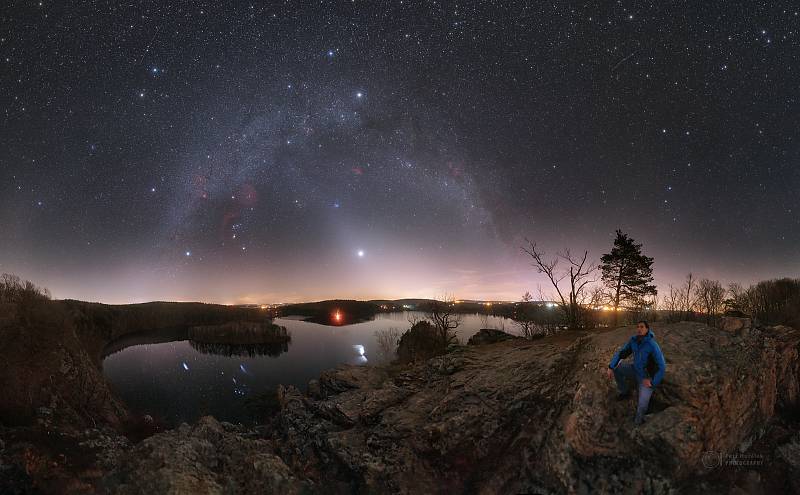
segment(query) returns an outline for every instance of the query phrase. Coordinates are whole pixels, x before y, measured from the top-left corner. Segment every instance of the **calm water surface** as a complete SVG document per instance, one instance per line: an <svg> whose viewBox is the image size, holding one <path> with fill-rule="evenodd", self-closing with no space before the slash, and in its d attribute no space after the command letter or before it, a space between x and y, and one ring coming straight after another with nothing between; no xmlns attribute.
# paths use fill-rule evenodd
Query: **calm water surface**
<svg viewBox="0 0 800 495"><path fill-rule="evenodd" d="M401 333L410 327L409 318L424 316L421 312L379 314L371 321L343 326L328 326L291 319L276 319L274 323L287 327L293 337L287 347L278 346L267 353L262 349L253 349L253 355L227 355L227 349L199 348L186 339L185 332L163 332L134 335L112 345L112 353L103 360L103 368L115 391L136 414L148 414L169 425L192 421L205 414L211 414L221 420L250 423L254 417L247 405L250 398L273 390L278 384L293 385L304 391L309 380L317 378L321 371L346 363L362 365L379 364L382 360L375 335L375 331L395 328ZM459 339L464 342L481 328L502 328L513 334L516 329L512 321L499 317L480 315L464 315L458 331Z"/></svg>

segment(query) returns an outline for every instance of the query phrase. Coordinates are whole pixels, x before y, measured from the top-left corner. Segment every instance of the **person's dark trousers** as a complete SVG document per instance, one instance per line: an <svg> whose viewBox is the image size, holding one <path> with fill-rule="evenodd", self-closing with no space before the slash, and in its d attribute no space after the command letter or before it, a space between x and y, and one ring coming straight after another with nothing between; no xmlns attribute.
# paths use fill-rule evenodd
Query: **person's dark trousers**
<svg viewBox="0 0 800 495"><path fill-rule="evenodd" d="M627 395L629 392L629 381L636 381L638 389L638 404L635 418L635 422L639 424L643 422L654 388L644 386L641 379L637 377L635 370L632 364L620 364L613 370L618 390L621 395Z"/></svg>

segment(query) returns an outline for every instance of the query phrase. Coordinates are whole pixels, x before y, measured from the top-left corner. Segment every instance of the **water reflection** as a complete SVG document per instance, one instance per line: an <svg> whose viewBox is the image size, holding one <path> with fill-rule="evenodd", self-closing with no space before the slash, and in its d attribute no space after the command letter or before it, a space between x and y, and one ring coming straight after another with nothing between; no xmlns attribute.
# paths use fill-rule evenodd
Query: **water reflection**
<svg viewBox="0 0 800 495"><path fill-rule="evenodd" d="M224 356L246 356L250 357L265 356L276 357L288 351L289 347L289 342L262 344L234 344L212 343L198 342L191 339L189 342L192 348L204 354L214 354Z"/></svg>
<svg viewBox="0 0 800 495"><path fill-rule="evenodd" d="M321 372L343 363L362 365L379 364L393 358L382 349L379 334L389 332L400 334L410 327L409 319L425 317L420 313L407 312L378 314L374 320L349 325L331 326L287 318L276 319L274 323L287 327L291 342L253 344L230 342L200 342L192 340L186 329L130 335L109 345L104 351L103 369L113 388L135 414L148 414L170 426L185 421L193 421L205 414L211 414L221 420L237 422L258 422L259 418L247 404L264 394L270 394L280 385L293 385L304 391L309 381L318 378ZM477 315L465 315L457 333L462 343L481 328L513 328L509 321L497 317L482 318Z"/></svg>

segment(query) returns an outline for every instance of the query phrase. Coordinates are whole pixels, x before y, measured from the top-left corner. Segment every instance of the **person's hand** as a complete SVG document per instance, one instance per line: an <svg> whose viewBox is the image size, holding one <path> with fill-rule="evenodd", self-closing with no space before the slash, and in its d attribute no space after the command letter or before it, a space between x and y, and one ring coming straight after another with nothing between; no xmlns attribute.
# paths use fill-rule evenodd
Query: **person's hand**
<svg viewBox="0 0 800 495"><path fill-rule="evenodd" d="M608 379L612 379L613 377L613 370L610 368L606 368L607 374Z"/></svg>
<svg viewBox="0 0 800 495"><path fill-rule="evenodd" d="M645 378L642 382L644 386L648 388L652 388L652 383L650 379L649 378Z"/></svg>

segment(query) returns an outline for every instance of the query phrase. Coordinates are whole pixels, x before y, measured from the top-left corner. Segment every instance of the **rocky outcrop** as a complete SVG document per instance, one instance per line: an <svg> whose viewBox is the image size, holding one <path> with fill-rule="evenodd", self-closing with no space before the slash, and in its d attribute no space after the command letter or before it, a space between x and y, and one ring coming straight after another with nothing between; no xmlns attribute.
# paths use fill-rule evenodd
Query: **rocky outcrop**
<svg viewBox="0 0 800 495"><path fill-rule="evenodd" d="M158 494L173 495L194 494L225 495L261 493L268 494L286 494L307 493L311 488L310 482L298 478L280 458L271 453L273 449L267 440L252 437L254 433L227 423L220 423L211 417L203 417L192 427L185 424L174 430L151 437L140 443L118 463L118 467L105 477L101 485L107 492L122 495L143 495Z"/></svg>
<svg viewBox="0 0 800 495"><path fill-rule="evenodd" d="M798 424L791 421L775 426L777 412L797 407L800 400L800 332L787 327L751 328L744 334L694 323L653 326L667 360L667 378L656 390L645 425L633 426L634 400L618 402L605 370L612 353L633 331L632 327L602 332L567 332L535 340L507 339L491 344L452 347L446 354L409 366L367 367L345 366L323 373L304 394L292 386L278 388L279 412L264 418L266 426L250 429L203 417L197 424L153 435L133 446L109 430L87 430L72 440L93 457L72 480L60 453L39 450L0 430L0 482L39 486L62 466L61 478L71 482L75 493L426 493L776 493L796 491L800 462ZM719 474L723 461L744 453L755 455L764 466L737 470L727 477Z"/></svg>
<svg viewBox="0 0 800 495"><path fill-rule="evenodd" d="M395 375L376 376L372 368L342 367L335 373L345 375L346 386L326 387L324 392L308 398L292 387L281 390L282 409L275 441L285 462L316 480L351 480L366 492L411 493L558 493L621 492L670 493L691 477L708 471L702 460L705 452L729 453L744 450L760 437L777 408L797 404L800 332L783 327L753 330L743 337L693 322L653 327L668 362L667 378L655 393L647 423L640 427L632 426L633 402L615 402L613 388L603 372L612 353L633 330L629 328L580 337L567 344L555 337L535 341L510 340L491 345L462 347Z"/></svg>
<svg viewBox="0 0 800 495"><path fill-rule="evenodd" d="M479 345L490 344L508 340L517 339L521 338L496 329L480 329L477 333L470 337L467 343L469 345Z"/></svg>
<svg viewBox="0 0 800 495"><path fill-rule="evenodd" d="M82 341L73 320L60 304L49 301L39 301L17 311L14 317L0 324L0 389L0 424L10 425L39 424L47 428L57 425L74 429L101 424L118 425L128 416L124 406L115 398L95 361Z"/></svg>
<svg viewBox="0 0 800 495"><path fill-rule="evenodd" d="M422 320L417 322L407 331L401 336L398 342L397 351L398 361L402 363L412 363L425 361L435 356L445 353L448 345L448 339L444 338L439 332L436 327L426 320Z"/></svg>

